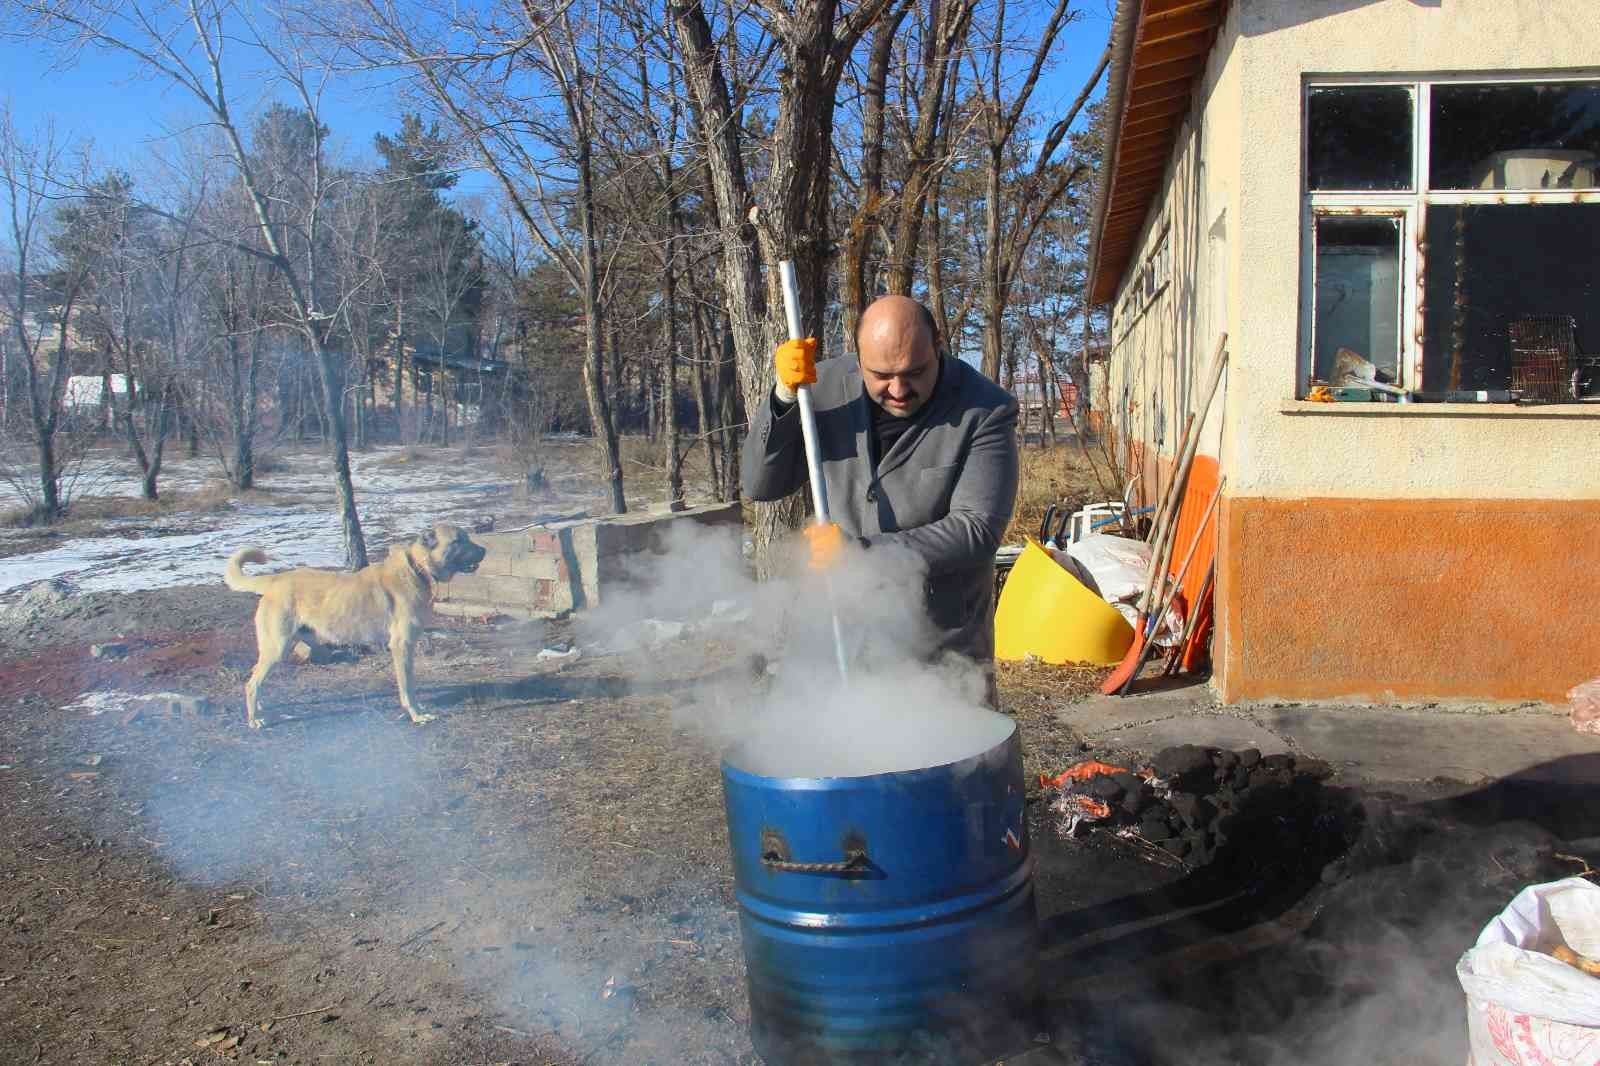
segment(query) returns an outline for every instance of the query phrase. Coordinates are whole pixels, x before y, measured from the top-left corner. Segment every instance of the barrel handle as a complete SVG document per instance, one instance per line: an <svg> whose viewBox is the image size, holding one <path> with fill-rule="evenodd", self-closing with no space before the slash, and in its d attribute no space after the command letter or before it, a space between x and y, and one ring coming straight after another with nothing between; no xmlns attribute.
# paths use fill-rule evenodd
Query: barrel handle
<svg viewBox="0 0 1600 1066"><path fill-rule="evenodd" d="M764 851L761 857L762 864L771 870L800 873L850 873L865 868L869 862L866 850L851 849L845 851L845 859L840 862L823 862L809 863L787 861L775 850Z"/></svg>

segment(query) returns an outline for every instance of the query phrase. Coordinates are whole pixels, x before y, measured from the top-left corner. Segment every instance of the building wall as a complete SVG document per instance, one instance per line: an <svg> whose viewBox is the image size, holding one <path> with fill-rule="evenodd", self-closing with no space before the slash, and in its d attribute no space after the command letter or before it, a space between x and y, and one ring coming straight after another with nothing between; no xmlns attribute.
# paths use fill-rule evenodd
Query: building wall
<svg viewBox="0 0 1600 1066"><path fill-rule="evenodd" d="M1313 697L1560 699L1568 687L1600 674L1600 615L1582 595L1600 569L1600 408L1575 406L1511 409L1469 405L1385 406L1307 404L1294 401L1300 340L1302 86L1307 75L1546 71L1596 73L1600 59L1588 34L1574 31L1595 17L1593 0L1235 0L1220 45L1237 105L1205 107L1202 199L1221 187L1224 150L1238 167L1225 195L1225 265L1206 263L1203 272L1222 271L1230 344L1224 426L1217 453L1227 485L1219 550L1216 685L1224 698ZM1171 208L1184 186L1174 182L1154 214ZM1179 173L1189 146L1180 140L1173 163ZM1174 308L1174 330L1186 330L1182 308Z"/></svg>
<svg viewBox="0 0 1600 1066"><path fill-rule="evenodd" d="M1237 256L1230 252L1229 225L1237 210L1240 113L1238 66L1235 58L1238 18L1231 14L1219 35L1179 136L1164 180L1165 190L1147 218L1139 247L1112 307L1112 354L1107 366L1103 398L1098 389L1091 402L1103 406L1119 447L1126 450L1128 465L1140 475L1136 497L1146 505L1158 499L1179 448L1187 415L1194 413L1219 333L1232 329L1233 305L1229 298L1237 270ZM1143 285L1142 268L1166 243L1169 275L1153 299L1131 314L1126 311L1128 294ZM1223 427L1224 388L1201 432L1199 455L1217 457Z"/></svg>

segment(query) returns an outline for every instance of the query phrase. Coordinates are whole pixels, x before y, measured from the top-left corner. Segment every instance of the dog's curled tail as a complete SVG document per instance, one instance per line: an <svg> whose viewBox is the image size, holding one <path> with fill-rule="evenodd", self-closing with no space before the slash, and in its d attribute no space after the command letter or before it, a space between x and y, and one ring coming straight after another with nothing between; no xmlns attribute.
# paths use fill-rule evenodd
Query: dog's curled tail
<svg viewBox="0 0 1600 1066"><path fill-rule="evenodd" d="M231 590L260 593L264 587L264 578L246 574L241 567L244 563L261 564L268 561L268 556L259 548L245 548L234 553L228 561L224 574L224 582Z"/></svg>

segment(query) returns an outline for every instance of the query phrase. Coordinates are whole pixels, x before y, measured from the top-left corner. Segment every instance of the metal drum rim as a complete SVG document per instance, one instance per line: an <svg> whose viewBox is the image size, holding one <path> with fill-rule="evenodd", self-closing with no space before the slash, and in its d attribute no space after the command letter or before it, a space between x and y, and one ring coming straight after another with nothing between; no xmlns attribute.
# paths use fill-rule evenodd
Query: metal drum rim
<svg viewBox="0 0 1600 1066"><path fill-rule="evenodd" d="M723 777L737 783L761 787L779 787L794 791L835 791L856 787L859 782L891 778L908 783L912 783L947 776L953 768L979 763L1018 739L1019 732L1016 720L1008 720L1009 732L997 743L977 754L949 762L915 769L849 776L789 777L777 777L762 775L742 768L731 762L727 752L720 758Z"/></svg>

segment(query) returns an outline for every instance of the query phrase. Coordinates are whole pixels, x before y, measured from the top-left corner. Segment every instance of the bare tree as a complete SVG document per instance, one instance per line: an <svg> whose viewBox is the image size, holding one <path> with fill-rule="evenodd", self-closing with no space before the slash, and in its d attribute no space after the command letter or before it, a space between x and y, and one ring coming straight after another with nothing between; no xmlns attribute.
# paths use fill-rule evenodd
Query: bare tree
<svg viewBox="0 0 1600 1066"><path fill-rule="evenodd" d="M82 202L62 208L62 235L80 254L88 277L75 322L78 335L101 346L105 361L125 384L120 402L114 387L105 399L140 469L142 497L155 501L165 448L172 426L180 368L191 334L192 320L183 304L192 285L187 272L192 215L171 224L168 233L158 232L164 221L139 210L128 175L112 174L93 184Z"/></svg>
<svg viewBox="0 0 1600 1066"><path fill-rule="evenodd" d="M51 522L63 512L67 501L63 488L63 465L58 450L65 382L69 373L72 323L76 306L88 284L88 264L82 251L56 239L54 209L66 186L67 149L48 126L34 138L26 138L16 129L10 107L0 107L0 193L5 199L5 277L0 282L0 305L7 321L7 372L18 362L23 370L12 379L22 386L28 428L37 460L37 497L24 475L7 478L30 501L35 518ZM51 323L54 327L54 347L47 346Z"/></svg>
<svg viewBox="0 0 1600 1066"><path fill-rule="evenodd" d="M355 502L343 417L341 364L327 342L339 309L322 301L323 213L333 184L340 180L327 171L324 144L327 132L320 120L320 98L326 80L314 74L287 23L258 27L248 12L226 0L184 0L181 8L144 0L22 0L17 4L70 52L90 45L132 56L152 75L173 84L199 105L222 137L253 214L258 245L238 243L270 264L287 293L292 325L311 350L321 387L322 417L328 431L338 509L343 527L347 566L366 566L367 553ZM259 160L248 148L232 107L224 65L225 48L238 42L261 58L309 116L310 138L304 173L297 176L300 195L292 199L272 195Z"/></svg>
<svg viewBox="0 0 1600 1066"><path fill-rule="evenodd" d="M874 28L864 86L858 207L845 237L845 275L842 282L846 333L853 335L855 321L868 300L870 251L874 234L883 231L885 291L909 296L917 267L924 226L930 210L936 211L943 171L949 166L947 127L956 117L952 107L960 74L959 60L978 0L928 0L918 5L892 9ZM895 82L897 105L890 113L886 107L890 68L898 72ZM894 135L895 166L885 173L885 138ZM895 36L900 20L914 10L914 34Z"/></svg>
<svg viewBox="0 0 1600 1066"><path fill-rule="evenodd" d="M1037 37L1028 69L1019 86L1007 97L1005 74L1007 0L997 0L985 67L980 71L973 56L974 78L985 94L981 109L986 154L985 225L981 246L985 314L982 371L992 379L999 381L1004 340L1004 319L1015 274L1030 242L1060 199L1091 170L1084 160L1061 162L1055 155L1108 65L1111 51L1106 48L1072 106L1052 123L1027 168L1008 195L1003 186L1009 155L1023 150L1014 140L1024 121L1027 106L1050 56L1055 40L1074 15L1069 10L1071 0L1059 0Z"/></svg>
<svg viewBox="0 0 1600 1066"><path fill-rule="evenodd" d="M744 162L743 128L718 44L702 0L668 0L710 180L722 250L722 287L746 409L766 402L773 375L770 352L788 333L779 314L783 302L776 264L785 259L795 263L804 329L820 336L832 253L829 211L833 165L833 124L836 92L851 52L893 0L865 0L848 10L836 0L765 0L760 6L764 28L782 62L781 88L768 156L769 168L758 194L753 191ZM798 492L785 502L753 508L753 538L759 562L765 566L774 539L798 525L804 510L804 495Z"/></svg>
<svg viewBox="0 0 1600 1066"><path fill-rule="evenodd" d="M311 11L325 34L353 50L368 65L404 69L436 115L453 129L471 157L493 176L525 230L565 274L582 307L585 348L583 380L593 433L601 446L613 511L627 510L619 445L606 382L604 285L608 262L600 247L595 168L597 99L609 59L604 9L597 5L581 15L565 4L545 16L526 3L457 12L451 23L452 44L425 32L411 12L388 0L346 0L336 21Z"/></svg>
<svg viewBox="0 0 1600 1066"><path fill-rule="evenodd" d="M216 401L221 413L207 422L220 430L213 435L219 459L233 487L243 492L255 487L257 456L256 437L259 424L261 372L269 330L261 315L267 304L267 267L254 258L226 252L216 258L205 290L215 343L209 348L208 379L222 385Z"/></svg>
<svg viewBox="0 0 1600 1066"><path fill-rule="evenodd" d="M415 272L417 287L411 304L419 322L419 331L432 342L437 360L440 388L435 390L443 409L435 416L438 443L448 445L451 410L456 406L455 393L446 386L449 361L471 353L465 313L469 299L481 289L483 280L475 225L455 212L431 212L422 222Z"/></svg>

